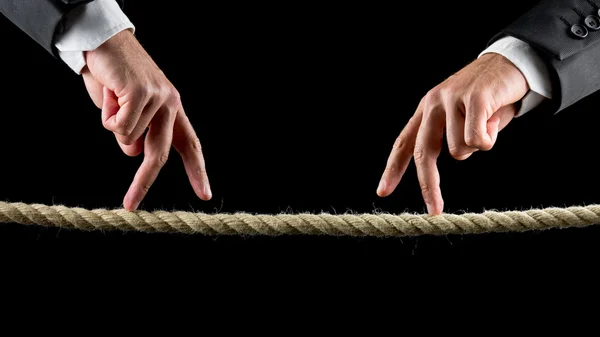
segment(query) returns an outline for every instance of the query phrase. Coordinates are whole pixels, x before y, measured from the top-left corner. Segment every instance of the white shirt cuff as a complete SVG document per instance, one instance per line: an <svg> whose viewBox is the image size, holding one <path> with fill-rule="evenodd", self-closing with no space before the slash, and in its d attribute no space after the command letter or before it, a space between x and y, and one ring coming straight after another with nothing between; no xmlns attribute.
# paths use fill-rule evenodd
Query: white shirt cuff
<svg viewBox="0 0 600 337"><path fill-rule="evenodd" d="M64 31L56 36L55 43L60 58L74 71L79 75L86 64L84 56L84 51L90 51L97 48L109 39L118 33L126 29L130 29L135 33L135 28L128 18L123 12L115 0L96 0L81 6L79 6L66 15Z"/></svg>
<svg viewBox="0 0 600 337"><path fill-rule="evenodd" d="M497 53L504 56L514 64L521 72L524 76L529 86L530 90L522 99L520 108L516 115L518 117L533 109L546 99L552 99L552 86L548 69L546 63L530 45L523 41L510 36L506 36L492 44L479 55L479 57L487 53Z"/></svg>

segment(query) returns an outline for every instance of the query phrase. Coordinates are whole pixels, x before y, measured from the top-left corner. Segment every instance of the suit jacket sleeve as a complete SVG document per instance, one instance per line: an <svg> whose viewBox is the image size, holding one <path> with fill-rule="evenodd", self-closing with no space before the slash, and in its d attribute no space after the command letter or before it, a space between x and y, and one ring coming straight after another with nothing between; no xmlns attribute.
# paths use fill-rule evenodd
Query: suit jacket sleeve
<svg viewBox="0 0 600 337"><path fill-rule="evenodd" d="M547 63L551 71L551 78L554 95L551 108L555 113L562 110L600 89L600 0L546 0L540 2L509 25L491 39L490 44L504 36L512 36L528 43L538 50L543 58Z"/></svg>
<svg viewBox="0 0 600 337"><path fill-rule="evenodd" d="M63 17L71 10L77 6L93 1L94 0L37 0L33 1L17 0L0 0L0 12L34 40L57 58L59 54L54 46L54 40L55 34L63 29ZM117 0L122 7L123 5L123 0Z"/></svg>

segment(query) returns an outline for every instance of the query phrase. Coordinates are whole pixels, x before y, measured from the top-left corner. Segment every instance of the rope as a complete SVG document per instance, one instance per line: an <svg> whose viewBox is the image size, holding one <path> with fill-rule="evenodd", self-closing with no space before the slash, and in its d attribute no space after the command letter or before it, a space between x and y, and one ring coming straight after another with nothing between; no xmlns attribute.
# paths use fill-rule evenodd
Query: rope
<svg viewBox="0 0 600 337"><path fill-rule="evenodd" d="M290 235L311 235L396 237L426 235L465 234L499 232L541 230L555 228L584 227L600 223L600 205L592 205L580 207L533 209L525 211L508 211L504 212L488 211L482 213L448 214L433 216L404 213L399 215L384 214L334 215L324 213L320 214L285 214L269 215L242 213L228 214L224 213L212 214L177 211L176 212L158 211L149 212L140 210L131 212L121 209L100 209L88 210L81 208L71 208L60 205L49 206L41 204L12 203L0 202L0 223L13 223L27 225L37 225L89 231L97 230L104 231L114 230L129 231L175 233L214 235L263 235L267 236Z"/></svg>

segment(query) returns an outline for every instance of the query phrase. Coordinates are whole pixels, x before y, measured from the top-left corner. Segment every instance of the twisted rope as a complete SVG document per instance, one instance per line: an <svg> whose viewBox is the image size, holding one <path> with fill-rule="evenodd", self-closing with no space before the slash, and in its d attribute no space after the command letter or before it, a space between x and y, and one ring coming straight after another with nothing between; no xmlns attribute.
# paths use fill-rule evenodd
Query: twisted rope
<svg viewBox="0 0 600 337"><path fill-rule="evenodd" d="M533 209L525 211L507 211L503 212L487 211L483 213L445 214L434 216L404 213L399 215L383 214L337 215L325 214L293 214L259 215L246 213L220 214L156 211L152 212L142 211L129 212L123 209L95 209L71 208L60 205L49 206L41 204L12 203L0 202L0 223L14 223L26 225L37 225L89 231L97 230L104 231L114 230L129 231L216 235L264 235L268 236L289 235L307 235L400 237L405 236L458 234L539 230L555 228L583 227L600 223L600 205L592 205L580 207Z"/></svg>

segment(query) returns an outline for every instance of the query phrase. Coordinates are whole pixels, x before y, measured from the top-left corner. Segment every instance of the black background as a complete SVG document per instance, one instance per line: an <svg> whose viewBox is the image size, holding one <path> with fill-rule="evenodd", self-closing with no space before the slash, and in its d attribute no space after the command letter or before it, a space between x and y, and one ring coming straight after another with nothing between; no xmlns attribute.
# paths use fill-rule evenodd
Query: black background
<svg viewBox="0 0 600 337"><path fill-rule="evenodd" d="M184 106L202 142L214 198L208 202L197 199L189 185L180 159L174 151L140 208L212 212L370 212L376 209L392 213L425 211L413 164L395 193L383 200L374 193L394 140L426 92L478 56L492 36L535 2L527 1L494 7L494 11L472 15L470 2L415 2L408 9L394 4L370 4L283 2L259 5L181 1L171 5L162 2L128 1L124 10L136 26L136 36L181 93ZM143 157L129 158L121 152L112 134L101 127L100 112L89 99L80 77L50 55L6 19L1 19L2 51L2 91L0 199L9 202L56 204L89 208L118 207ZM198 261L263 262L274 268L282 260L311 264L366 266L379 261L398 263L420 256L471 258L509 256L548 257L572 252L588 254L598 252L600 227L539 232L393 239L313 237L211 237L161 234L84 232L8 224L0 225L0 239L6 243L18 240L59 241L80 240L104 253L131 247L132 255L120 255L121 261L151 260L170 266L172 256ZM597 157L598 96L594 95L555 116L539 109L509 123L493 149L458 163L444 151L439 161L446 212L497 210L523 210L533 207L582 205L600 202ZM67 252L61 258L76 258Z"/></svg>

